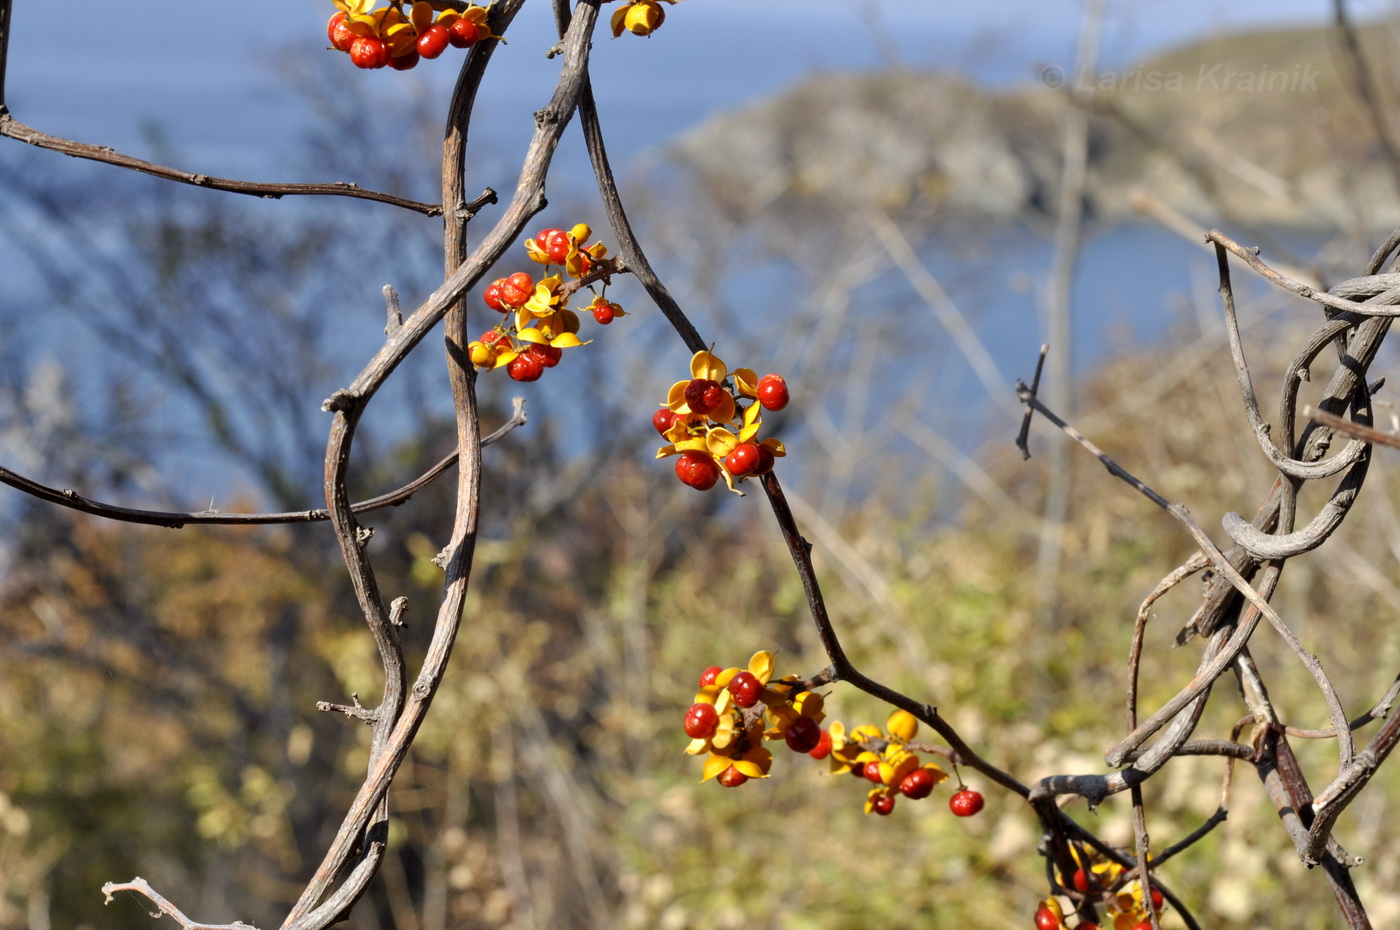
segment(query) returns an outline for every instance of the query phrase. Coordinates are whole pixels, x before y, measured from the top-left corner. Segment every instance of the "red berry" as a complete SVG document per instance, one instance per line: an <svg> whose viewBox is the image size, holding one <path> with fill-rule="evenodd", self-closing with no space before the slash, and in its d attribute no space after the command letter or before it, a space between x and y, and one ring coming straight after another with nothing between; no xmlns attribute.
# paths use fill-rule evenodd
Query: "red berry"
<svg viewBox="0 0 1400 930"><path fill-rule="evenodd" d="M782 376L770 373L760 379L757 386L758 400L766 409L777 411L786 407L790 399L787 385L785 380Z"/></svg>
<svg viewBox="0 0 1400 930"><path fill-rule="evenodd" d="M702 414L708 414L720 406L724 392L721 386L715 381L708 379L692 379L684 390L684 398L691 411Z"/></svg>
<svg viewBox="0 0 1400 930"><path fill-rule="evenodd" d="M1059 930L1063 925L1059 917L1048 907L1042 906L1036 912L1034 916L1035 927L1039 930Z"/></svg>
<svg viewBox="0 0 1400 930"><path fill-rule="evenodd" d="M350 51L356 36L345 23L347 16L346 12L338 12L330 18L328 25L328 39L333 47L344 52Z"/></svg>
<svg viewBox="0 0 1400 930"><path fill-rule="evenodd" d="M450 44L458 48L466 48L473 45L487 34L483 25L470 21L464 18L458 18L448 27Z"/></svg>
<svg viewBox="0 0 1400 930"><path fill-rule="evenodd" d="M355 66L365 69L375 69L384 67L389 62L389 50L387 44L381 39L375 37L357 36L351 46L350 51L351 59Z"/></svg>
<svg viewBox="0 0 1400 930"><path fill-rule="evenodd" d="M567 258L570 247L570 242L564 230L557 228L551 228L540 231L535 238L537 246L547 254L551 261L556 264L564 264Z"/></svg>
<svg viewBox="0 0 1400 930"><path fill-rule="evenodd" d="M538 356L526 353L518 356L507 365L507 373L512 379L523 382L530 382L538 380L542 376L545 366Z"/></svg>
<svg viewBox="0 0 1400 930"><path fill-rule="evenodd" d="M1154 910L1160 911L1164 905L1164 899L1162 893L1154 886L1149 885L1150 896Z"/></svg>
<svg viewBox="0 0 1400 930"><path fill-rule="evenodd" d="M1083 869L1077 869L1072 878L1072 886L1079 892L1084 893L1088 891L1091 886L1097 888L1098 883L1092 876Z"/></svg>
<svg viewBox="0 0 1400 930"><path fill-rule="evenodd" d="M1150 921L1142 921L1133 926L1132 930L1154 930Z"/></svg>
<svg viewBox="0 0 1400 930"><path fill-rule="evenodd" d="M502 301L501 289L505 279L497 279L485 288L483 294L483 298L488 307L502 313L506 313L509 309Z"/></svg>
<svg viewBox="0 0 1400 930"><path fill-rule="evenodd" d="M419 53L414 49L402 55L390 58L388 63L390 68L399 71L403 71L410 70L418 64L420 57Z"/></svg>
<svg viewBox="0 0 1400 930"><path fill-rule="evenodd" d="M417 37L416 48L420 56L425 59L434 59L440 56L449 44L450 35L447 28L439 24L432 24Z"/></svg>
<svg viewBox="0 0 1400 930"><path fill-rule="evenodd" d="M883 784L883 780L880 770L880 765L878 761L871 761L864 764L863 776L869 781L876 784Z"/></svg>
<svg viewBox="0 0 1400 930"><path fill-rule="evenodd" d="M494 283L499 286L499 302L506 307L512 309L517 309L525 304L534 293L534 281L529 274L522 272L517 272L504 279L499 279Z"/></svg>
<svg viewBox="0 0 1400 930"><path fill-rule="evenodd" d="M536 343L532 343L527 350L527 354L537 357L545 368L551 368L557 366L562 356L562 348Z"/></svg>
<svg viewBox="0 0 1400 930"><path fill-rule="evenodd" d="M822 729L818 745L808 753L811 757L817 760L821 760L827 758L832 750L832 739L830 733L826 729Z"/></svg>
<svg viewBox="0 0 1400 930"><path fill-rule="evenodd" d="M921 767L913 770L904 776L898 784L899 791L907 797L916 800L928 797L931 793L935 784L933 776L929 769Z"/></svg>
<svg viewBox="0 0 1400 930"><path fill-rule="evenodd" d="M720 479L720 468L710 454L690 449L678 456L675 468L677 477L685 484L702 491L711 489Z"/></svg>
<svg viewBox="0 0 1400 930"><path fill-rule="evenodd" d="M723 670L720 666L711 666L704 671L700 676L699 683L701 687L713 686L718 676Z"/></svg>
<svg viewBox="0 0 1400 930"><path fill-rule="evenodd" d="M949 805L951 810L956 816L963 817L973 816L982 810L984 806L984 798L980 793L971 789L964 788L955 793L950 799Z"/></svg>
<svg viewBox="0 0 1400 930"><path fill-rule="evenodd" d="M596 322L602 325L609 325L615 318L615 312L614 305L609 303L605 303L595 305L592 310L592 314Z"/></svg>
<svg viewBox="0 0 1400 930"><path fill-rule="evenodd" d="M747 442L738 444L727 456L724 461L725 466L733 476L740 477L750 474L759 464L761 460L761 454L757 444Z"/></svg>
<svg viewBox="0 0 1400 930"><path fill-rule="evenodd" d="M1075 930L1099 930L1099 924L1089 921L1082 921L1076 926Z"/></svg>
<svg viewBox="0 0 1400 930"><path fill-rule="evenodd" d="M499 348L503 348L509 344L507 333L493 329L487 331L482 334L480 341L489 346L495 346Z"/></svg>
<svg viewBox="0 0 1400 930"><path fill-rule="evenodd" d="M772 471L775 463L775 456L771 448L761 444L757 446L760 458L759 462L749 471L749 475L754 477L765 475Z"/></svg>
<svg viewBox="0 0 1400 930"><path fill-rule="evenodd" d="M676 416L674 412L667 408L660 408L653 414L652 421L654 427L662 436L674 423Z"/></svg>
<svg viewBox="0 0 1400 930"><path fill-rule="evenodd" d="M786 743L793 752L806 753L813 751L821 741L823 731L819 724L814 720L808 717L800 717L789 726L784 735Z"/></svg>
<svg viewBox="0 0 1400 930"><path fill-rule="evenodd" d="M717 777L720 784L726 787L737 787L748 780L748 776L739 771L733 764Z"/></svg>
<svg viewBox="0 0 1400 930"><path fill-rule="evenodd" d="M872 808L874 812L882 816L887 816L893 811L895 804L895 799L893 795L881 794L874 798L872 802Z"/></svg>
<svg viewBox="0 0 1400 930"><path fill-rule="evenodd" d="M685 716L684 729L687 734L693 738L705 738L714 734L718 724L719 716L714 704L700 702L692 705Z"/></svg>
<svg viewBox="0 0 1400 930"><path fill-rule="evenodd" d="M739 671L729 682L727 687L733 697L735 704L744 708L750 708L757 704L763 689L762 683L750 671Z"/></svg>

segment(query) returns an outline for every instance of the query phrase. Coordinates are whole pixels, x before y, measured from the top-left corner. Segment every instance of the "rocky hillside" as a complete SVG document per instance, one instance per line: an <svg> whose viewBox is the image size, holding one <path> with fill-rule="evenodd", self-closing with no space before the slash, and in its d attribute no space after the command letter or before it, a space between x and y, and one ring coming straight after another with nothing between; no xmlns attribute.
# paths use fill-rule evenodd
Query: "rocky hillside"
<svg viewBox="0 0 1400 930"><path fill-rule="evenodd" d="M912 71L818 75L767 101L716 118L684 137L672 151L675 160L703 180L709 193L744 211L777 201L824 200L841 209L872 202L902 214L993 220L1034 219L1052 209L1060 175L1062 124L1070 107L1090 112L1091 181L1087 197L1090 214L1108 220L1124 220L1145 203L1167 206L1203 223L1227 220L1315 227L1363 223L1370 227L1400 224L1400 195L1336 32L1328 27L1221 36L1169 51L1130 67L1077 75L1049 67L1039 81L1006 93L987 93L952 75ZM1395 42L1391 28L1375 24L1361 30L1364 51L1387 113L1394 114L1400 87L1389 69ZM1389 132L1400 141L1400 119Z"/></svg>

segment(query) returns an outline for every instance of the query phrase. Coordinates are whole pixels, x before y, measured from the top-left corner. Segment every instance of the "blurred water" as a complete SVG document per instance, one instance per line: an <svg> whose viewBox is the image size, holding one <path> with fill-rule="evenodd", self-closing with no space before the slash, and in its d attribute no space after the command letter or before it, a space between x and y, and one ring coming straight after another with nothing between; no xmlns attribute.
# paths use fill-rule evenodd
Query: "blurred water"
<svg viewBox="0 0 1400 930"><path fill-rule="evenodd" d="M365 100L361 132L368 138L411 132L417 106L444 99L455 76L455 62L428 62L410 74L357 71L323 45L328 4L249 2L235 15L195 17L188 3L151 0L135 15L112 16L93 1L65 5L64 20L100 21L103 28L59 28L43 4L17 6L6 93L17 118L50 132L153 158L160 150L152 126L183 168L259 180L346 180L383 188L383 177L325 176L305 164L303 142L315 124L304 94L279 63L290 58L312 64L308 73L328 91ZM664 31L650 40L598 38L592 71L614 161L624 171L706 116L772 92L814 71L890 64L958 69L980 83L999 86L1025 81L1043 61L1067 62L1077 35L1079 10L1069 2L1014 3L981 13L908 0L814 7L794 0L691 0L673 9ZM1190 315L1214 264L1204 250L1155 227L1123 227L1094 233L1084 245L1075 295L1074 367L1085 371L1117 345L1158 341ZM922 257L972 323L1008 384L1031 373L1044 332L1037 297L1052 259L1045 239L1018 228L928 244ZM531 2L512 27L479 97L472 137L479 181L508 189L520 151L533 127L529 115L549 97L557 67L541 58L554 35L546 4ZM979 381L899 275L891 271L868 284L865 313L877 316L891 307L928 364L946 421L935 424L967 447L1008 425ZM33 312L46 304L46 292L16 251L0 250L0 331L9 340L31 338L67 362L81 392L105 348L65 316ZM1211 3L1187 15L1165 4L1147 3L1111 13L1104 60L1128 60L1155 45L1231 21ZM590 418L588 379L600 376L597 364L564 366L529 393L536 413L582 424ZM353 374L378 344L382 310L372 295L328 334L345 367L325 384L325 395ZM642 348L657 365L683 371L684 356L656 314L642 313L614 325L607 337L623 352ZM180 445L155 463L197 496L227 482L207 447ZM572 129L559 153L551 200L568 203L587 178L581 143ZM56 156L0 145L0 169L49 171ZM732 296L781 290L780 272L760 271L725 282ZM2 221L38 240L49 234L43 219L9 203ZM355 256L359 293L375 295L387 272L367 256ZM404 166L405 184L432 189L436 153L425 147L421 164ZM892 398L910 389L912 374L876 368L874 388ZM190 414L170 405L154 413L156 432L180 433ZM1235 14L1271 9L1274 16L1301 15L1310 5L1230 5ZM116 169L65 161L60 166L99 183ZM302 209L284 201L253 206L271 222ZM394 417L376 415L383 440L395 438ZM358 216L380 217L388 208L358 205ZM827 412L837 424L847 411L833 398ZM575 452L590 434L576 430L569 440ZM99 242L119 234L94 223ZM489 388L503 394L520 391L510 384ZM409 306L423 295L406 292Z"/></svg>

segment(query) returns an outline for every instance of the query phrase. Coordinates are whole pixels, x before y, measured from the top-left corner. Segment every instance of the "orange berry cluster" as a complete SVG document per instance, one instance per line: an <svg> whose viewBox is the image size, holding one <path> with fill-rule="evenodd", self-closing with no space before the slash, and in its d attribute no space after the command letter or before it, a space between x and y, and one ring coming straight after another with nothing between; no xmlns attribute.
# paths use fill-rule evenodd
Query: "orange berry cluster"
<svg viewBox="0 0 1400 930"><path fill-rule="evenodd" d="M729 488L735 490L735 481L767 474L774 466L775 458L787 454L781 442L773 438L757 441L764 410L777 411L787 406L791 395L784 377L771 373L759 378L752 369L742 368L730 372L722 362L710 352L700 351L691 359L691 379L672 384L666 404L652 414L652 425L670 444L659 449L656 457L678 456L674 469L679 480L698 490L709 490L722 479ZM737 434L728 426L738 425Z"/></svg>
<svg viewBox="0 0 1400 930"><path fill-rule="evenodd" d="M823 733L820 724L824 716L822 695L801 689L795 675L771 682L774 666L772 652L760 651L751 658L746 669L710 667L700 675L700 689L685 716L683 728L691 740L685 751L693 756L707 753L702 780L717 779L724 787L737 787L752 778L767 778L772 762L772 754L762 743L781 740L794 752L817 754Z"/></svg>
<svg viewBox="0 0 1400 930"><path fill-rule="evenodd" d="M485 7L469 6L465 11L445 10L438 13L429 2L413 2L405 13L403 0L396 0L381 8L372 8L374 0L334 0L339 10L330 19L327 29L328 38L333 49L348 53L354 66L365 69L392 68L396 70L408 70L416 66L421 59L437 59L448 47L469 48L483 39L492 37L486 22L488 11Z"/></svg>
<svg viewBox="0 0 1400 930"><path fill-rule="evenodd" d="M1070 905L1076 910L1067 910L1055 896L1040 901L1032 919L1036 930L1071 930L1066 917L1077 917L1072 930L1098 930L1100 925L1081 912L1091 903L1105 910L1108 926L1125 930L1153 930L1148 907L1149 898L1153 910L1160 914L1166 902L1161 891L1149 884L1146 898L1140 881L1125 881L1122 866L1105 858L1095 859L1075 847L1074 855L1083 864L1069 880L1063 882L1064 891L1078 903Z"/></svg>
<svg viewBox="0 0 1400 930"><path fill-rule="evenodd" d="M524 382L539 380L545 369L555 367L561 359L563 350L588 344L579 339L580 315L565 305L565 298L576 286L566 289L561 273L548 274L537 282L531 274L521 271L491 282L483 291L485 305L503 315L502 321L467 346L472 363L480 369L505 368L512 379ZM608 266L602 263L607 251L601 243L586 244L593 234L589 226L580 223L567 231L556 228L545 229L524 244L531 260L546 266L546 273L557 263L564 273L581 280L605 272ZM599 325L610 325L615 318L626 315L621 306L606 299L601 292L594 291L592 302L584 308Z"/></svg>
<svg viewBox="0 0 1400 930"><path fill-rule="evenodd" d="M897 795L916 801L931 796L934 787L949 776L934 762L922 763L911 746L918 724L913 715L898 709L889 716L886 731L874 725L861 725L848 733L839 721L824 728L823 695L802 688L796 675L773 681L773 653L760 651L751 658L747 669L712 666L700 674L700 689L684 717L683 730L691 740L685 751L693 756L708 753L701 780L717 779L724 787L736 787L753 778L768 777L773 757L762 742L782 740L791 751L829 762L831 773L850 772L877 785L867 795L865 811L887 816L893 811ZM950 798L949 807L956 816L970 817L983 810L983 795L963 786Z"/></svg>

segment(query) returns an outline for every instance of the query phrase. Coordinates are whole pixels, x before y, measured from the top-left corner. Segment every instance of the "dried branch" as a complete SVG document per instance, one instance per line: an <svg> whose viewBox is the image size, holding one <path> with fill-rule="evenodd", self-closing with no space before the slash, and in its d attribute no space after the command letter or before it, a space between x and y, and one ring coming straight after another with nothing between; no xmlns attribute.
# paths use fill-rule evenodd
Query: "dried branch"
<svg viewBox="0 0 1400 930"><path fill-rule="evenodd" d="M434 696L455 640L472 564L479 496L480 446L472 368L459 347L448 346L461 457L452 536L445 551L445 587L432 638L417 679L407 695L393 678L401 659L363 543L362 532L350 512L346 481L352 439L363 409L399 363L518 236L527 220L544 205L543 185L556 147L585 85L592 30L598 14L598 0L581 0L564 41L565 54L551 103L536 113L536 130L528 148L514 197L507 209L473 254L404 323L347 388L338 392L324 405L335 413L326 452L326 495L331 517L360 607L379 647L386 674L385 695L371 753L370 770L319 868L283 927L302 926L301 921L323 897L347 864L373 812L378 808ZM491 25L497 35L519 6L519 0L495 8ZM464 68L495 44L489 41L476 47Z"/></svg>
<svg viewBox="0 0 1400 930"><path fill-rule="evenodd" d="M0 100L0 135L68 156L95 161L169 180L194 186L269 199L279 199L285 196L342 196L379 202L406 209L428 216L442 215L441 206L362 188L350 182L315 183L255 182L224 178L167 167L117 152L108 147L82 143L47 134L19 122L11 116L5 104Z"/></svg>
<svg viewBox="0 0 1400 930"><path fill-rule="evenodd" d="M143 895L159 908L159 912L169 915L186 930L257 930L253 925L240 921L227 924L208 924L191 920L173 904L153 889L146 880L135 876L130 882L122 883L106 882L102 887L106 905L112 903L114 892L127 891ZM153 917L158 918L161 913L154 913Z"/></svg>
<svg viewBox="0 0 1400 930"><path fill-rule="evenodd" d="M273 513L230 513L219 511L184 512L156 511L124 507L87 498L70 489L60 489L37 482L0 466L0 482L41 500L91 515L120 522L167 527L177 529L189 525L256 525L316 522L328 520L330 515L325 508ZM351 513L360 514L402 504L426 487L458 461L458 451L453 451L412 481L397 489L351 505ZM523 397L513 398L512 417L481 441L483 446L494 444L527 421Z"/></svg>
<svg viewBox="0 0 1400 930"><path fill-rule="evenodd" d="M1043 415L1103 463L1110 473L1124 481L1167 512L1185 527L1217 570L1270 622L1289 645L1317 683L1326 701L1333 724L1339 731L1340 764L1344 768L1351 763L1354 750L1340 700L1316 657L1306 651L1295 635L1260 594L1245 581L1199 526L1184 507L1170 503L1118 464L1105 453L1048 409L1022 383L1018 383L1018 395L1022 401Z"/></svg>
<svg viewBox="0 0 1400 930"><path fill-rule="evenodd" d="M1338 416L1334 414L1305 405L1301 411L1301 415L1329 428L1364 441L1366 443L1400 449L1400 435L1381 431L1369 425L1364 425Z"/></svg>

